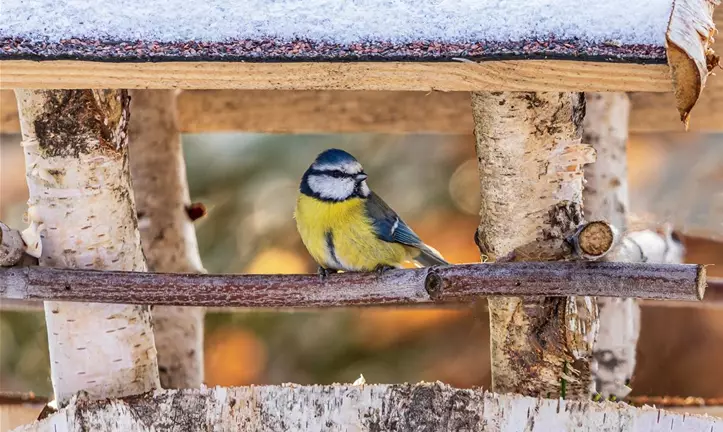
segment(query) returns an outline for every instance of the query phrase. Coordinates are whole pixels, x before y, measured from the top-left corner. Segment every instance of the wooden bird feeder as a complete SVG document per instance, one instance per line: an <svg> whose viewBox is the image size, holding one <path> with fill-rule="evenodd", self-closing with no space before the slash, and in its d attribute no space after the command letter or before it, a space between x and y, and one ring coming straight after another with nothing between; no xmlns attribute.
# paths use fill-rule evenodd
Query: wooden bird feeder
<svg viewBox="0 0 723 432"><path fill-rule="evenodd" d="M0 132L22 132L29 192L28 227L21 232L0 224L0 299L44 302L49 337L52 381L59 410L17 431L154 430L455 430L516 431L529 430L723 431L722 418L591 400L594 393L623 397L634 366L639 316L638 299L701 301L706 287L705 266L681 264L682 246L667 230L628 230L626 142L629 131L722 130L723 83L710 76L720 61L713 51L716 0L580 1L571 9L528 2L362 0L333 7L324 2L253 2L174 7L176 1L138 1L122 13L103 3L81 11L74 4L10 1L5 5L0 30L0 89L0 118ZM481 222L474 238L486 262L374 274L337 274L323 281L312 275L208 275L202 266L193 229L179 133L225 130L264 132L434 132L475 135L482 193ZM418 303L469 303L486 296L489 300L493 391L456 389L444 384L203 387L203 307L285 308Z"/></svg>

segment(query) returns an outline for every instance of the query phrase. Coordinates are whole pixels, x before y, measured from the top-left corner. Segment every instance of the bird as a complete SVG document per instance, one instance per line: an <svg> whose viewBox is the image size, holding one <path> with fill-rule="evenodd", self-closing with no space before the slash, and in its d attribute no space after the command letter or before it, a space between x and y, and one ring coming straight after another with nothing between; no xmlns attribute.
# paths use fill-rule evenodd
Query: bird
<svg viewBox="0 0 723 432"><path fill-rule="evenodd" d="M347 152L334 147L320 153L302 176L294 216L301 239L306 248L318 265L318 271L323 280L329 273L346 272L368 272L375 271L381 273L394 268L401 268L405 262L411 262L420 267L449 264L438 251L423 242L419 237L367 184L368 177L359 161Z"/></svg>

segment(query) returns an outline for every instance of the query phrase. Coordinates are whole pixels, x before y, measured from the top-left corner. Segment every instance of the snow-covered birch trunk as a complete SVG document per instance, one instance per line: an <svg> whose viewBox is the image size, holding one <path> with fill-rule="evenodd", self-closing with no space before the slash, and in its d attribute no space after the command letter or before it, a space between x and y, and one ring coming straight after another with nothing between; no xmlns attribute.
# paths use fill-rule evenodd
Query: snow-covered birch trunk
<svg viewBox="0 0 723 432"><path fill-rule="evenodd" d="M146 264L141 249L129 172L127 148L128 94L120 90L16 90L29 190L28 228L22 233L29 252L37 256L41 266L105 270L146 271ZM58 302L45 302L45 309L53 385L57 401L62 406L77 392L83 390L93 399L118 397L143 393L157 388L159 384L155 349L149 308L144 306Z"/></svg>
<svg viewBox="0 0 723 432"><path fill-rule="evenodd" d="M195 230L187 211L190 201L180 135L176 118L176 90L135 90L130 92L132 117L129 125L130 147L130 164L142 245L150 271L159 272L196 273L204 272L197 246ZM204 312L203 308L189 307L157 306L152 309L155 340L157 349L160 380L163 388L199 388L203 381L203 326Z"/></svg>
<svg viewBox="0 0 723 432"><path fill-rule="evenodd" d="M571 250L565 239L583 221L582 208L583 165L594 161L594 149L580 142L585 108L584 95L579 93L551 93L496 92L471 94L481 188L481 220L476 237L482 256L492 260L533 261L552 261L570 258ZM592 390L590 363L597 329L597 308L593 298L583 297L523 299L512 297L489 298L491 333L491 357L493 390L500 393L513 392L531 396L579 398L589 398Z"/></svg>
<svg viewBox="0 0 723 432"><path fill-rule="evenodd" d="M588 104L584 125L583 141L593 146L597 153L597 161L585 168L586 185L584 191L585 213L586 219L605 220L617 228L625 236L619 248L603 258L607 261L681 262L682 247L669 233L650 231L628 232L629 204L627 174L627 148L630 101L626 93L591 93L586 95ZM612 396L623 398L630 392L628 385L633 375L636 361L636 348L640 330L640 307L636 298L602 298L598 299L600 321L600 329L594 350L593 373L597 392L606 398Z"/></svg>

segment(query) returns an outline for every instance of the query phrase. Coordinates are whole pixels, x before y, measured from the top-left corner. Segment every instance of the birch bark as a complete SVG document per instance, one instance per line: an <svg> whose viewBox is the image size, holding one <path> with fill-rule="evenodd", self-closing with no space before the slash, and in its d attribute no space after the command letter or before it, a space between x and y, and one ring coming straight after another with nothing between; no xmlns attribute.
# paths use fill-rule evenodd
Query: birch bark
<svg viewBox="0 0 723 432"><path fill-rule="evenodd" d="M624 236L620 245L603 259L609 261L665 263L682 262L682 245L674 239L670 233L648 230L628 232L629 204L627 173L627 148L630 101L626 93L586 93L588 103L584 126L583 141L593 146L597 153L597 161L585 168L586 185L584 190L585 214L587 219L605 220L617 228ZM630 391L629 384L633 376L636 360L636 351L640 330L640 307L638 301L632 298L598 298L600 321L600 329L593 353L593 372L597 392L606 398L613 396L623 399Z"/></svg>
<svg viewBox="0 0 723 432"><path fill-rule="evenodd" d="M585 108L584 95L579 93L547 93L496 92L471 94L482 197L481 220L476 237L482 256L492 260L533 261L553 261L567 259L573 254L565 238L583 222L582 205L583 165L594 161L594 149L580 142ZM537 299L501 297L489 299L493 390L500 393L517 393L530 396L559 397L585 399L590 397L592 386L590 364L593 344L597 331L597 306L592 297L541 297Z"/></svg>
<svg viewBox="0 0 723 432"><path fill-rule="evenodd" d="M29 195L28 217L30 226L22 233L29 251L37 255L41 266L105 270L146 271L146 265L141 249L128 166L127 144L128 94L119 90L15 90L19 109ZM89 304L45 302L45 311L50 353L52 382L57 401L62 406L77 392L83 390L93 399L121 397L150 391L158 387L156 352L148 307L131 305Z"/></svg>
<svg viewBox="0 0 723 432"><path fill-rule="evenodd" d="M130 164L142 245L150 271L176 273L205 273L198 250L195 230L187 211L190 201L180 136L176 116L176 92L172 90L135 90L130 92L132 117L129 128L130 142ZM157 349L160 380L163 388L199 388L203 381L203 331L204 309L193 307L155 306L152 310L155 339Z"/></svg>

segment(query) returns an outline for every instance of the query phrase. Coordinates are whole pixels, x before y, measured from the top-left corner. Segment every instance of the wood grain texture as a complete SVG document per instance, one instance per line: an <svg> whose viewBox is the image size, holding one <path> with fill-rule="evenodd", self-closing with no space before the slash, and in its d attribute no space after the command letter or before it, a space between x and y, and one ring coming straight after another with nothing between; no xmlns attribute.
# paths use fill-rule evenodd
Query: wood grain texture
<svg viewBox="0 0 723 432"><path fill-rule="evenodd" d="M173 430L179 428L185 431L230 430L277 431L398 431L462 431L513 432L525 430L570 432L584 430L603 432L623 431L634 432L666 431L673 432L723 432L723 419L669 412L651 407L636 408L623 403L580 401L535 398L512 394L506 395L492 393L481 389L457 389L441 383L400 384L307 386L298 385L203 388L199 390L163 390L138 397L91 402L76 397L70 405L45 420L23 427L17 431L37 431L68 432L91 430L117 430L120 426L124 431Z"/></svg>
<svg viewBox="0 0 723 432"><path fill-rule="evenodd" d="M433 133L471 135L473 125L468 92L368 91L339 91L321 90L299 91L231 90L190 90L181 92L178 101L179 128L185 133L227 132L231 131L269 133ZM673 93L635 93L630 94L632 104L629 125L630 133L671 132L685 131L674 106ZM723 76L710 76L702 95L691 114L690 131L701 132L723 132ZM12 91L0 91L0 133L19 133L19 126L16 103Z"/></svg>
<svg viewBox="0 0 723 432"><path fill-rule="evenodd" d="M559 60L532 60L494 61L478 63L458 62L417 63L413 62L319 63L258 63L204 62L124 63L90 62L64 60L48 61L2 60L1 65L0 88L99 89L106 88L207 89L286 90L325 90L504 91L631 91L664 92L672 90L668 66Z"/></svg>
<svg viewBox="0 0 723 432"><path fill-rule="evenodd" d="M473 126L468 92L350 91L191 90L182 92L178 101L179 128L185 133L229 132L286 133L430 133L471 135ZM681 132L685 129L674 108L673 93L631 93L631 108L629 128L631 133ZM689 131L698 132L723 132L723 77L713 75L692 113ZM12 91L0 91L0 133L19 133L19 125L15 100Z"/></svg>

